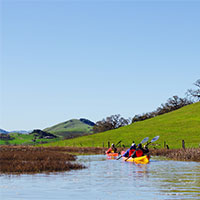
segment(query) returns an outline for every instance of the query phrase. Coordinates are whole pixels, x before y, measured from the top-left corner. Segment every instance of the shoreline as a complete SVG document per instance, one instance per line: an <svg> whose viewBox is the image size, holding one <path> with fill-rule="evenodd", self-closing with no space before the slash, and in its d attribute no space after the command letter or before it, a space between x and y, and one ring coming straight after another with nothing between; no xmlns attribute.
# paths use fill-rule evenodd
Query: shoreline
<svg viewBox="0 0 200 200"><path fill-rule="evenodd" d="M163 156L170 159L180 161L191 161L200 162L200 148L187 148L183 149L150 149L150 154L153 156Z"/></svg>
<svg viewBox="0 0 200 200"><path fill-rule="evenodd" d="M83 169L86 167L80 163L74 162L77 158L76 154L77 155L88 155L105 154L107 148L97 147L45 147L23 146L0 146L0 174L30 174L41 173L62 172L72 170ZM183 161L191 161L200 162L200 148L188 148L186 149L150 149L150 156L163 156L172 160ZM118 148L118 151L126 150L123 148Z"/></svg>
<svg viewBox="0 0 200 200"><path fill-rule="evenodd" d="M85 168L85 166L79 163L73 162L77 159L76 155L63 151L63 149L52 149L40 147L20 146L1 146L0 149L0 174L32 174L41 173L62 172L72 170L76 170Z"/></svg>

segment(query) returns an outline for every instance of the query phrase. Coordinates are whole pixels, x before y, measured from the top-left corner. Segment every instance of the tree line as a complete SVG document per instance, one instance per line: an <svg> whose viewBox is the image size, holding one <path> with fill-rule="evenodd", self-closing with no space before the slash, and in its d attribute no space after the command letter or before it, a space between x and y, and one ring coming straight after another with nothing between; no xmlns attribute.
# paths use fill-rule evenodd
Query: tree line
<svg viewBox="0 0 200 200"><path fill-rule="evenodd" d="M95 133L102 132L122 127L127 125L131 123L135 123L136 122L141 121L155 117L181 108L187 105L200 101L200 79L199 79L193 84L198 88L194 89L188 89L186 93L186 97L182 98L181 98L176 95L170 98L164 103L160 106L154 111L136 115L132 118L132 120L121 117L120 114L114 115L109 116L104 119L97 121L93 128L93 132Z"/></svg>

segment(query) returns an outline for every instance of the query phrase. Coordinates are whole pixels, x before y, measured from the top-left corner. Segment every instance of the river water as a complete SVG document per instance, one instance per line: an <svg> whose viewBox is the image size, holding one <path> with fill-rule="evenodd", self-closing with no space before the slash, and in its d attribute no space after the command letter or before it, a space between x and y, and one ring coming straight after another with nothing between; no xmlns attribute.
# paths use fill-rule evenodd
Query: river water
<svg viewBox="0 0 200 200"><path fill-rule="evenodd" d="M138 165L120 160L109 160L103 155L88 156L78 156L78 161L87 166L87 168L82 170L76 170L64 173L48 174L24 175L0 175L0 200L49 200L53 199L66 200L116 200L137 199L141 200L172 199L200 199L200 163L196 162L185 162L165 160L157 157L152 157L150 163L146 165Z"/></svg>

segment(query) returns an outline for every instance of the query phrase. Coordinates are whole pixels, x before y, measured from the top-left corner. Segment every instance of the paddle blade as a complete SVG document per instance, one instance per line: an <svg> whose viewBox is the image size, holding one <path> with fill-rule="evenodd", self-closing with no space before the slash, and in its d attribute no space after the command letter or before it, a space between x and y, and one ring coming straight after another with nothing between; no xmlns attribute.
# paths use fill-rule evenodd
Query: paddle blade
<svg viewBox="0 0 200 200"><path fill-rule="evenodd" d="M151 141L152 142L154 142L158 140L159 138L159 136L154 137Z"/></svg>
<svg viewBox="0 0 200 200"><path fill-rule="evenodd" d="M143 139L140 143L142 144L147 142L149 138L150 137L147 137Z"/></svg>

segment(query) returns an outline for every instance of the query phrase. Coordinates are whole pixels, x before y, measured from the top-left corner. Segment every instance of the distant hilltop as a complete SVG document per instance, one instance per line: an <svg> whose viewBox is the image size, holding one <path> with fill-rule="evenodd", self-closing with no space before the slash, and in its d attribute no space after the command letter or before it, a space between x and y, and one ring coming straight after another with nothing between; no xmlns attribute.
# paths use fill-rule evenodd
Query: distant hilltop
<svg viewBox="0 0 200 200"><path fill-rule="evenodd" d="M0 129L0 134L5 134L14 133L27 134L31 133L33 131L31 130L28 131L24 130L17 130L11 131L7 131L3 129Z"/></svg>
<svg viewBox="0 0 200 200"><path fill-rule="evenodd" d="M81 119L72 119L55 125L44 129L43 131L45 131L53 134L59 136L66 138L71 138L85 135L92 134L93 132L93 127L95 124L95 123L89 120L84 118L79 118Z"/></svg>
<svg viewBox="0 0 200 200"><path fill-rule="evenodd" d="M0 130L0 134L8 134L9 132L5 130L1 129Z"/></svg>
<svg viewBox="0 0 200 200"><path fill-rule="evenodd" d="M87 119L81 118L80 117L80 121L91 126L94 126L95 124L95 123Z"/></svg>
<svg viewBox="0 0 200 200"><path fill-rule="evenodd" d="M73 119L60 123L44 129L43 131L46 132L50 133L61 139L64 138L66 139L71 138L77 137L85 135L93 134L93 127L95 124L95 123L89 120L84 118L79 118L81 119ZM3 129L0 129L0 134L18 134L28 135L34 131L32 130L27 131L25 130L21 130L7 131ZM17 137L16 135L14 136ZM40 131L42 131L41 129Z"/></svg>
<svg viewBox="0 0 200 200"><path fill-rule="evenodd" d="M14 133L27 134L31 133L33 130L25 131L27 130L13 130L15 131L11 131L10 133Z"/></svg>

